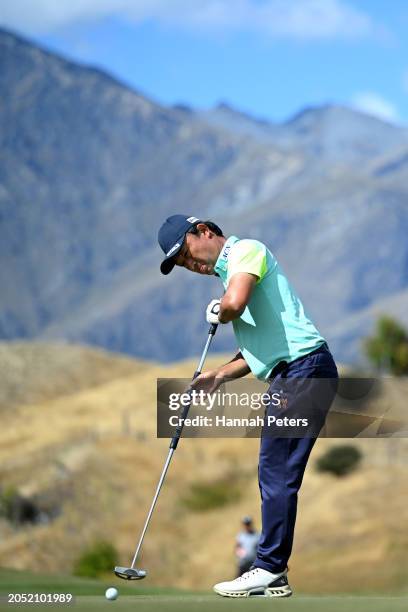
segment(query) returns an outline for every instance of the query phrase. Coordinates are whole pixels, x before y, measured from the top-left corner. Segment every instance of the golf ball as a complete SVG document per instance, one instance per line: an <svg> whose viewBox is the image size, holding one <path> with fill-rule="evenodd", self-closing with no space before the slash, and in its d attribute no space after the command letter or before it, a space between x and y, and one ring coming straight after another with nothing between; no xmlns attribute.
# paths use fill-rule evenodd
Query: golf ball
<svg viewBox="0 0 408 612"><path fill-rule="evenodd" d="M111 587L106 590L105 595L106 599L110 600L112 601L117 599L119 595L119 593L117 589L113 587Z"/></svg>

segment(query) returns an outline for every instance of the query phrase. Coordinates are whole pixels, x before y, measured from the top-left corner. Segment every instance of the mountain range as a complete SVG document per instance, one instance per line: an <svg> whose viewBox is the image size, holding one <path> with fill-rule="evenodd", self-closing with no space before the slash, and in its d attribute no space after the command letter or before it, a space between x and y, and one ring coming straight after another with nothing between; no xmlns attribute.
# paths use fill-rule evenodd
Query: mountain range
<svg viewBox="0 0 408 612"><path fill-rule="evenodd" d="M252 117L223 103L205 112L184 105L164 106L130 87L98 68L74 63L10 31L0 29L0 338L11 340L19 338L42 340L63 339L91 344L164 363L198 353L207 329L204 315L206 303L223 292L218 279L197 277L179 269L166 278L158 272L162 255L156 241L158 227L169 214L184 213L216 221L226 233L263 240L279 260L316 325L326 337L337 359L352 362L362 361L361 339L370 333L377 315L386 311L408 324L407 296L408 292L408 130L342 106L330 104L306 109L284 123L273 123ZM236 350L231 326L220 328L214 348L224 352Z"/></svg>

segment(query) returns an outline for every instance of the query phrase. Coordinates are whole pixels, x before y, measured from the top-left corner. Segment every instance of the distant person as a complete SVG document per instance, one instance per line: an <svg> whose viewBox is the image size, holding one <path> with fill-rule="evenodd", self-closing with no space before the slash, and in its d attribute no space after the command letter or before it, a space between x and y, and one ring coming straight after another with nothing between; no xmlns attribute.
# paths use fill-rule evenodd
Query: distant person
<svg viewBox="0 0 408 612"><path fill-rule="evenodd" d="M288 427L287 437L273 436L263 429L261 437L258 474L261 499L262 531L255 560L250 570L234 580L215 584L214 589L218 594L228 597L245 597L262 594L268 597L288 597L293 593L287 579L288 561L291 554L296 520L298 494L309 457L335 395L338 375L336 365L326 342L306 313L302 303L280 267L274 254L261 241L233 236L225 237L221 228L212 221L203 221L195 217L177 214L168 218L159 229L158 241L165 255L160 267L163 274L169 274L176 265L201 275L217 275L223 284L224 293L221 299L212 300L207 309L207 320L209 324L232 323L239 351L229 362L199 375L191 384L192 388L214 393L224 380L241 378L251 372L260 380L267 383L270 397L280 394L283 386L290 387L279 409L285 410L289 406L292 413L302 414L306 409L305 402L318 400L312 432L298 437ZM267 407L267 418L276 418L277 409L271 401ZM311 291L315 281L312 269L310 273ZM320 398L322 386L328 391Z"/></svg>
<svg viewBox="0 0 408 612"><path fill-rule="evenodd" d="M238 534L236 540L235 552L238 560L237 577L241 576L245 572L249 571L256 557L258 543L260 538L260 534L254 527L252 518L246 515L242 520L243 529Z"/></svg>

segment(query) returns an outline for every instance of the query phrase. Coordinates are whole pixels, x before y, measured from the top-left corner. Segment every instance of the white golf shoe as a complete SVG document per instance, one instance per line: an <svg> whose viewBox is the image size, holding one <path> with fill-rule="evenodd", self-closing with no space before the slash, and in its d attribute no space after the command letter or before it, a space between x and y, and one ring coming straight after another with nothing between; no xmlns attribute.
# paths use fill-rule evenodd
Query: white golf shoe
<svg viewBox="0 0 408 612"><path fill-rule="evenodd" d="M232 581L217 583L213 588L217 594L227 597L248 597L253 596L276 597L288 597L292 595L292 591L288 583L287 576L287 569L283 572L275 574L260 568L254 568L245 573L241 576Z"/></svg>

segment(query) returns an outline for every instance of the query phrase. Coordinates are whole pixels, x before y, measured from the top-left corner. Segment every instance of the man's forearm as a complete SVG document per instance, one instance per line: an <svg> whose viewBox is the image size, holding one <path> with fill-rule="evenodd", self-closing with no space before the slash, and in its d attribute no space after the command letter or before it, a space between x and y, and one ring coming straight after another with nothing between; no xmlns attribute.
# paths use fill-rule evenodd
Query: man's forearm
<svg viewBox="0 0 408 612"><path fill-rule="evenodd" d="M221 376L224 378L228 378L233 379L240 378L250 373L250 369L242 355L240 351L231 361L224 365L220 367L219 374Z"/></svg>
<svg viewBox="0 0 408 612"><path fill-rule="evenodd" d="M252 292L256 284L258 278L256 275L243 272L244 273L239 272L234 274L230 280L226 291L220 302L220 306L218 318L221 323L228 323L242 316L245 309L251 298Z"/></svg>
<svg viewBox="0 0 408 612"><path fill-rule="evenodd" d="M221 300L219 316L218 317L220 322L224 324L228 323L240 317L246 307L241 308L235 307L226 300Z"/></svg>

